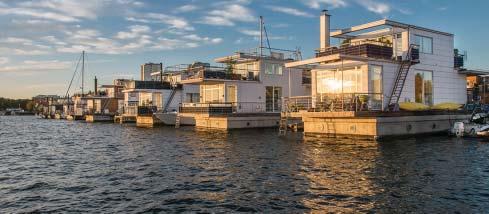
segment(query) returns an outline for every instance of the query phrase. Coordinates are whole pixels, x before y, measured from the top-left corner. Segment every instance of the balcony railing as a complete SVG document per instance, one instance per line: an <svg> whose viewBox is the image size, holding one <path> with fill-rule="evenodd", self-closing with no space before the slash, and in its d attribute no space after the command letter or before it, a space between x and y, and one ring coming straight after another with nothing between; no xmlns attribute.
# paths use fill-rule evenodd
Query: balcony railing
<svg viewBox="0 0 489 214"><path fill-rule="evenodd" d="M266 113L266 104L261 102L233 102L231 103L184 103L180 104L180 113L192 113L213 114L222 114L245 113Z"/></svg>
<svg viewBox="0 0 489 214"><path fill-rule="evenodd" d="M329 56L329 55L340 54L357 56L361 56L373 58L386 59L393 59L393 49L392 44L383 42L374 41L370 41L366 40L367 41L362 41L345 44L335 47L330 47L323 49L317 50L316 57Z"/></svg>
<svg viewBox="0 0 489 214"><path fill-rule="evenodd" d="M244 70L233 68L218 67L204 66L200 66L198 67L190 68L183 72L182 77L182 81L189 80L211 80L215 79L216 80L234 80L253 81L257 81L259 80L258 76L254 75L255 74L253 70ZM241 74L245 72L247 74Z"/></svg>
<svg viewBox="0 0 489 214"><path fill-rule="evenodd" d="M307 96L293 97L288 97L284 98L283 107L285 110L292 112L306 111L311 112L321 112L344 111L382 111L383 109L384 98L383 94L377 93L344 93L342 94L322 94L316 97Z"/></svg>

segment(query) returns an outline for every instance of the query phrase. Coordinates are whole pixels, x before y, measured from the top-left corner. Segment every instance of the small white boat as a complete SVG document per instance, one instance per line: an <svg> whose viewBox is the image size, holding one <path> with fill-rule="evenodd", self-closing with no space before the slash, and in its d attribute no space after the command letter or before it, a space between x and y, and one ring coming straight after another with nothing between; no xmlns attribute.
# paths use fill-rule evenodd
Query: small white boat
<svg viewBox="0 0 489 214"><path fill-rule="evenodd" d="M451 130L451 134L458 137L478 137L478 136L482 137L489 136L489 124L487 121L489 115L485 113L476 113L478 114L473 114L470 120L471 121L465 121L455 122Z"/></svg>

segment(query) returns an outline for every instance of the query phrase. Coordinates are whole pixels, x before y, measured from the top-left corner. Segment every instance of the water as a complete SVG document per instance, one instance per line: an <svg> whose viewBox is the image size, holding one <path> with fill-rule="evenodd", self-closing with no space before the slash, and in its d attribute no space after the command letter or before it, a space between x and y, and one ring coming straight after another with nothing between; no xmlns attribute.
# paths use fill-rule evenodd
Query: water
<svg viewBox="0 0 489 214"><path fill-rule="evenodd" d="M185 126L177 130L170 127L147 129L137 128L132 125L102 124L38 119L31 117L0 117L0 213L37 212L141 213L148 212L235 212L296 213L325 211L334 212L370 212L391 213L408 212L441 213L481 213L489 211L489 144L479 139L460 139L443 137L403 138L399 140L379 143L362 141L323 139L292 134L286 139L278 138L276 130L207 131Z"/></svg>

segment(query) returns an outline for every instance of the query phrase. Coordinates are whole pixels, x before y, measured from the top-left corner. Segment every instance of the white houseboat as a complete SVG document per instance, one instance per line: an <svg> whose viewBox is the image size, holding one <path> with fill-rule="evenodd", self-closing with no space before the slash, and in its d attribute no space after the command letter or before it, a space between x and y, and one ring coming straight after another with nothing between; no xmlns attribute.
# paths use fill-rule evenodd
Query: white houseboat
<svg viewBox="0 0 489 214"><path fill-rule="evenodd" d="M306 133L318 133L351 136L353 135L375 137L438 132L448 130L450 126L449 120L466 116L429 112L424 114L429 116L415 116L411 113L399 112L399 102L413 102L425 104L429 106L446 102L466 104L466 74L460 71L460 56L454 54L454 34L385 19L330 32L330 15L324 10L320 18L320 46L314 58L287 63L286 68L311 68L312 76L311 98L288 98L287 105L287 113L296 110L299 104L302 109L310 112L300 114L305 122L304 127ZM339 39L340 43L337 47L330 44L330 37Z"/></svg>

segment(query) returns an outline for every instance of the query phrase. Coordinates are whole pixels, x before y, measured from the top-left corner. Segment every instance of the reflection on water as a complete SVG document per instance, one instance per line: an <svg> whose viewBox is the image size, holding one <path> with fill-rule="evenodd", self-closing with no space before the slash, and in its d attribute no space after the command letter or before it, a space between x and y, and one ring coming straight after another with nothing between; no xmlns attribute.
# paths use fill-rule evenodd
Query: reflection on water
<svg viewBox="0 0 489 214"><path fill-rule="evenodd" d="M129 125L101 124L36 119L32 117L0 117L0 209L2 213L23 212L176 212L284 212L289 213L326 211L335 212L455 212L483 212L489 209L489 144L475 139L459 139L444 137L430 137L403 139L386 142L380 142L328 139L291 134L286 138L279 138L275 129L223 131L196 129L192 127L142 129Z"/></svg>

